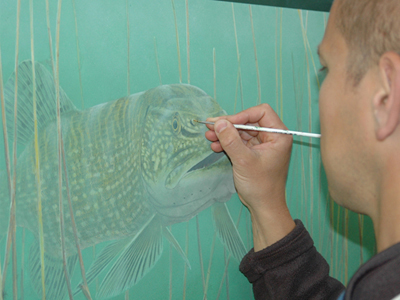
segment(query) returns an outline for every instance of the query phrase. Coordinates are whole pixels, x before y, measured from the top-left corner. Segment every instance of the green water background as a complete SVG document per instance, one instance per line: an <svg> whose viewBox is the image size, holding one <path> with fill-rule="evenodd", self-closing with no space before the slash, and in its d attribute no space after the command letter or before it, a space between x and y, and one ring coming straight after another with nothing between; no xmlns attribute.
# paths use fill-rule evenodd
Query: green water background
<svg viewBox="0 0 400 300"><path fill-rule="evenodd" d="M173 9L170 0L143 0L113 1L76 1L76 10L78 37L76 33L73 1L62 1L60 36L60 85L78 108L87 108L134 93L150 89L160 84L157 68L155 50L156 43L162 84L179 83L178 57ZM319 132L317 78L324 79L317 74L319 66L316 49L322 38L328 14L258 6L252 6L255 38L261 87L261 102L270 104L281 116L288 129ZM237 85L238 63L232 8L230 3L207 0L189 0L190 66L190 83L201 88L210 95L214 95L213 49L215 49L216 66L216 100L230 114L258 104L257 75L252 30L248 4L234 4L240 67L241 84ZM295 138L287 188L288 203L293 217L301 219L311 233L317 248L331 265L331 275L345 283L360 265L375 252L372 227L369 218L361 219L354 213L347 213L332 202L328 195L326 179L320 161L319 141L313 140L313 147L308 147L309 140ZM163 255L155 266L129 293L129 299L168 299L170 295L170 266L172 266L172 299L183 299L184 263L174 249L171 262L168 242L164 241ZM238 270L239 262L231 260L227 269L228 277L224 277L226 262L222 245L217 238L212 259L208 299L216 299L220 289L220 299L252 299L251 286ZM15 62L16 21L17 1L0 1L0 41L4 81L13 73ZM186 299L203 299L203 289L196 230L196 220L189 221L189 248L188 255L192 268L188 272L186 286ZM45 1L34 1L34 48L36 60L50 67L50 54L46 23ZM188 83L185 0L175 1L182 69L182 83ZM212 247L214 232L209 209L199 214L201 248L206 276ZM31 58L29 1L21 0L19 62ZM238 229L248 250L252 247L250 220L247 210L243 208ZM184 249L187 223L172 225L172 232ZM55 42L57 0L50 2L50 15L53 46ZM228 203L233 219L237 221L242 205L235 194ZM24 299L39 299L34 293L25 266L24 291ZM22 245L22 229L17 229L18 267L21 268ZM93 248L83 250L86 269L93 259ZM25 265L27 266L29 247L33 237L27 231L25 245ZM12 277L10 264L6 288L10 298L12 293ZM0 144L0 169L5 170L3 140ZM3 266L5 243L4 237L0 244L0 258ZM81 279L78 265L72 278L75 283ZM77 50L78 40L82 91L80 85ZM96 283L90 285L91 293L95 297ZM129 39L126 31L129 14ZM128 43L129 47L129 83L128 78ZM126 299L123 294L112 299ZM97 252L105 245L98 245ZM85 299L81 294L77 299Z"/></svg>

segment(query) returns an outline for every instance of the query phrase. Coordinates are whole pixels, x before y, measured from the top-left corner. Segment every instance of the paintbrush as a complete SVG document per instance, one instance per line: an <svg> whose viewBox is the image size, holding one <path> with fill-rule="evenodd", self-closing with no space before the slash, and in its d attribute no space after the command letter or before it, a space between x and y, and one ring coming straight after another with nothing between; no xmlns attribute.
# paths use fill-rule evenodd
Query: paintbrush
<svg viewBox="0 0 400 300"><path fill-rule="evenodd" d="M238 129L246 130L261 131L266 132L277 133L293 135L309 137L316 138L320 138L321 134L303 132L287 130L278 129L262 127L249 125L235 124L233 124L234 127ZM203 124L207 124L214 125L215 122L211 122L194 120L192 121Z"/></svg>

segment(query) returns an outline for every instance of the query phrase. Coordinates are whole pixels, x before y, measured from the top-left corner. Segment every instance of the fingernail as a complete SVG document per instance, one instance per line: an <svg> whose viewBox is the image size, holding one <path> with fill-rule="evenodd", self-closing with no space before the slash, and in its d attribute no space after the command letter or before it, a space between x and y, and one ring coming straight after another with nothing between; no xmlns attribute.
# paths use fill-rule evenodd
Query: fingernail
<svg viewBox="0 0 400 300"><path fill-rule="evenodd" d="M226 128L228 124L227 125L227 121L223 120L220 120L216 122L215 126L215 130L217 133L221 133Z"/></svg>

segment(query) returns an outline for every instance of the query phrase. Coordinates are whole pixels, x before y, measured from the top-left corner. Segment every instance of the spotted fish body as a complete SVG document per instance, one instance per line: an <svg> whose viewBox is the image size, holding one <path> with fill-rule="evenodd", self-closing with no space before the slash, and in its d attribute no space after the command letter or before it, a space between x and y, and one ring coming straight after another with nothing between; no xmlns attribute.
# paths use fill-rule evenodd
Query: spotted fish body
<svg viewBox="0 0 400 300"><path fill-rule="evenodd" d="M138 150L140 127L136 126L140 121L140 110L135 110L137 96L132 96L91 108L85 111L71 111L62 116L63 136L69 187L81 247L85 248L104 241L121 238L135 233L155 211L145 197L140 174L140 154ZM59 198L58 175L57 127L55 119L39 133L39 145L45 250L55 256L61 256L59 238ZM18 160L17 200L18 204L17 219L20 225L31 230L34 234L38 234L37 205L37 186L35 182L35 155L33 141L27 147ZM64 177L63 195L67 253L75 253L75 249L67 199L68 198Z"/></svg>
<svg viewBox="0 0 400 300"><path fill-rule="evenodd" d="M75 263L76 251L67 198L71 199L81 249L106 241L115 240L95 261L88 273L89 281L93 280L110 262L114 257L119 257L106 276L100 289L99 298L108 298L124 291L137 282L153 265L162 251L162 234L164 234L186 260L178 244L165 226L188 220L206 208L214 204L213 212L218 234L235 257L244 255L244 247L223 203L229 200L234 191L231 166L226 156L212 152L204 136L206 127L191 121L224 114L220 106L200 89L193 86L180 84L162 86L81 111L76 109L62 90L60 94L61 102L61 122L68 181L69 196L64 170L62 171L63 183L62 192L65 227L66 251L71 272ZM55 101L54 82L49 72L41 65L36 63L40 165L41 197L43 212L44 242L45 254L49 261L61 260L58 172L58 136L55 115ZM18 159L17 172L17 224L30 230L37 238L39 233L37 205L38 194L33 137L32 100L32 62L27 61L20 64L18 77L19 97L18 143L26 147ZM38 247L31 249L31 271L37 292L41 294ZM132 262L135 278L128 278L123 286L118 283L132 272L122 270L127 258L136 256L151 257L146 265ZM61 274L59 280L51 281L48 293L59 298L65 291L65 280ZM14 81L12 75L4 90L8 100L7 113L13 116ZM7 225L3 218L0 222L0 235L6 232ZM0 194L0 201L9 200L5 187ZM145 244L149 252L137 252ZM14 128L9 124L8 129L11 134ZM3 209L9 205L2 204Z"/></svg>

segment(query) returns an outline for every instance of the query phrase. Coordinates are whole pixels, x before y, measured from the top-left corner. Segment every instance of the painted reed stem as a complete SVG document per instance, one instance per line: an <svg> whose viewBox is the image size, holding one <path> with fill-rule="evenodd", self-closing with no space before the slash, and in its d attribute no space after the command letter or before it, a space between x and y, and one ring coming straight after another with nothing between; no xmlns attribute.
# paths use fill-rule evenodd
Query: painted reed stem
<svg viewBox="0 0 400 300"><path fill-rule="evenodd" d="M176 13L174 2L174 0L171 0L172 4L173 12L174 16L175 28L176 37L177 49L178 60L179 76L179 82L182 83L182 78L181 61L180 51L179 38L177 22Z"/></svg>
<svg viewBox="0 0 400 300"><path fill-rule="evenodd" d="M55 70L53 52L53 48L51 34L50 25L50 21L49 4L49 0L46 0L46 19L48 35L49 40L50 54L50 59L51 61L54 80L55 83Z"/></svg>
<svg viewBox="0 0 400 300"><path fill-rule="evenodd" d="M227 271L226 276L226 282L225 287L226 285L226 299L228 300L230 299L229 294L229 274ZM225 247L224 249L224 258L225 264L228 264L228 260L230 257L230 255L227 255L227 252Z"/></svg>
<svg viewBox="0 0 400 300"><path fill-rule="evenodd" d="M214 254L215 245L216 237L216 232L214 232L213 237L211 249L209 263L207 273L205 288L205 292L206 291L204 295L203 300L207 299L207 295L209 282L211 270L213 254Z"/></svg>
<svg viewBox="0 0 400 300"><path fill-rule="evenodd" d="M239 57L239 62L237 74L237 78L235 92L235 99L234 110L234 114L236 113L237 103L238 91L239 87L240 71L240 61L241 57Z"/></svg>
<svg viewBox="0 0 400 300"><path fill-rule="evenodd" d="M20 286L21 290L20 299L18 300L24 300L24 283L25 265L24 263L25 259L25 234L26 232L24 227L22 230L22 244L21 263L21 271Z"/></svg>
<svg viewBox="0 0 400 300"><path fill-rule="evenodd" d="M2 279L2 274L1 259L1 255L0 258L0 300L4 300L3 298L3 294Z"/></svg>
<svg viewBox="0 0 400 300"><path fill-rule="evenodd" d="M230 253L225 261L225 268L221 281L218 292L216 299L218 300L220 296L222 289L222 288L225 278L229 278L227 276L227 272L230 261L231 254L230 256ZM242 206L239 213L238 218L235 225L237 229L239 226L240 221L243 208L243 206ZM229 297L229 294L226 295ZM229 287L228 288L229 290Z"/></svg>
<svg viewBox="0 0 400 300"><path fill-rule="evenodd" d="M73 299L72 291L69 276L67 269L66 259L65 240L65 228L63 207L62 194L62 174L61 151L61 145L60 141L62 138L60 133L61 131L59 127L60 117L59 89L58 66L58 56L57 59L57 72L55 68L52 45L49 16L49 5L48 0L46 0L47 26L48 30L49 44L51 56L51 60L53 75L54 85L56 92L56 104L57 122L58 144L58 167L59 189L59 204L60 226L61 252L63 264L63 270L66 282L69 299ZM73 0L75 20L75 25L77 25L76 19L75 4ZM58 52L58 42L59 40L57 35L56 50ZM58 13L61 9L61 2L59 2L59 6ZM57 24L57 32L59 32L59 21ZM77 37L77 26L76 28L76 39ZM81 88L81 96L83 102L82 92ZM78 62L78 66L80 69L80 65ZM82 108L84 105L82 101ZM79 56L79 50L78 52L78 58ZM56 16L59 18L59 15Z"/></svg>
<svg viewBox="0 0 400 300"><path fill-rule="evenodd" d="M17 237L16 222L15 203L13 206L13 212L14 216L11 229L12 229L13 233L12 234L12 241L13 239L12 246L12 256L13 276L13 298L14 300L18 300L18 277L17 252ZM13 197L15 202L15 194ZM13 193L15 193L14 190Z"/></svg>
<svg viewBox="0 0 400 300"><path fill-rule="evenodd" d="M363 256L363 235L364 219L364 215L360 214L358 214L359 233L360 249L360 265L362 265L364 261Z"/></svg>
<svg viewBox="0 0 400 300"><path fill-rule="evenodd" d="M225 280L229 264L230 261L228 257L228 260L226 262L224 272L219 288L218 293L216 299L217 300L220 298L221 293L223 284Z"/></svg>
<svg viewBox="0 0 400 300"><path fill-rule="evenodd" d="M65 278L67 284L67 288L69 299L73 299L70 281L69 276L67 269L66 259L65 240L65 228L63 207L62 194L62 177L61 148L60 143L61 137L59 129L58 131L59 113L60 108L59 101L59 88L57 88L57 80L58 75L55 68L54 61L51 35L49 15L49 5L48 0L46 0L47 27L48 30L49 44L51 56L51 61L53 74L54 86L57 94L56 98L57 102L56 106L57 116L58 150L58 167L59 189L59 204L60 226L61 252L63 264L63 270ZM77 25L76 21L76 17L75 6L74 0L72 0L74 9L75 21L75 25ZM82 108L84 107L82 93L82 88L81 90L82 104ZM80 65L78 62L78 66L80 69ZM61 5L59 2L59 9ZM77 33L77 26L76 28L76 35ZM78 58L79 56L79 50L78 52Z"/></svg>
<svg viewBox="0 0 400 300"><path fill-rule="evenodd" d="M208 289L208 284L210 277L211 271L211 267L212 259L214 255L215 239L217 235L215 231L214 234L211 249L210 257L210 261L208 265L207 275L206 284L206 292ZM235 225L237 229L239 227L240 219L242 215L243 209L243 204L240 208L239 215ZM229 264L229 258L228 256L228 260L224 262ZM224 277L225 276L228 274L224 273ZM225 255L225 252L224 253ZM222 284L221 285L222 287Z"/></svg>
<svg viewBox="0 0 400 300"><path fill-rule="evenodd" d="M2 290L4 290L5 286L5 282L6 280L9 261L10 252L12 241L12 225L14 221L14 217L11 213L13 210L11 206L10 212L10 216L7 234L6 243L6 250L4 260L4 265L2 275L2 283L1 281ZM10 198L11 198L12 191L11 174L9 174L8 177L9 186ZM8 147L8 143L6 139L5 138L6 155L9 159ZM5 163L7 164L8 163L9 165L9 161ZM3 119L3 122L5 122L5 119Z"/></svg>
<svg viewBox="0 0 400 300"><path fill-rule="evenodd" d="M189 237L189 222L186 222L186 237L185 248L185 252L186 258L188 255ZM184 276L183 293L183 300L187 299L186 298L186 292L187 274L187 265L185 262L184 272Z"/></svg>
<svg viewBox="0 0 400 300"><path fill-rule="evenodd" d="M186 8L186 33L187 51L187 70L188 84L190 84L190 40L189 21L189 9L188 0L185 0Z"/></svg>
<svg viewBox="0 0 400 300"><path fill-rule="evenodd" d="M295 74L296 74L296 70L294 60L293 53L291 57L292 61L292 72L294 87L295 103L297 122L297 130L302 131L302 112L301 114L302 106L302 96L299 97L299 89L298 87L302 84L297 82ZM302 219L304 219L303 210L303 208L307 206L306 205L305 200L306 198L304 194L305 188L304 168L303 147L303 142L301 138L299 142L300 144L300 153L301 169L300 171L301 175L300 196L301 194L300 208ZM296 204L298 203L297 201Z"/></svg>
<svg viewBox="0 0 400 300"><path fill-rule="evenodd" d="M332 227L330 230L330 240L331 248L330 263L329 265L331 266L330 273L332 277L333 275L333 263L334 245L334 232ZM333 224L334 226L334 210L335 208L333 200L329 197L329 192L328 195L330 207L330 224Z"/></svg>
<svg viewBox="0 0 400 300"><path fill-rule="evenodd" d="M78 29L77 16L76 11L75 0L72 0L74 14L75 26L76 44L77 48L77 52L78 70L79 75L80 91L81 99L82 111L84 108L84 103L83 90L82 79L81 70L80 53L79 40ZM45 1L48 2L48 0Z"/></svg>
<svg viewBox="0 0 400 300"><path fill-rule="evenodd" d="M260 79L258 61L257 54L257 50L256 45L254 28L253 21L253 17L252 12L251 5L249 5L249 9L251 25L252 31L253 43L255 58L255 62L257 78L258 95L258 99L257 103L258 105L261 104L261 92Z"/></svg>
<svg viewBox="0 0 400 300"><path fill-rule="evenodd" d="M126 0L126 9L127 27L127 95L130 95L130 35L129 16L129 11L128 0Z"/></svg>
<svg viewBox="0 0 400 300"><path fill-rule="evenodd" d="M68 181L68 177L66 163L64 147L62 135L61 136L61 148L63 161L64 171L65 180L67 195L68 203L70 212L71 220L74 236L75 241L78 254L79 261L81 272L82 279L83 283L80 287L81 287L83 293L88 300L92 300L90 293L87 282L83 260L78 238L77 233L76 225L73 211Z"/></svg>
<svg viewBox="0 0 400 300"><path fill-rule="evenodd" d="M185 249L185 253L186 257L188 256L189 248L189 222L186 222L186 236ZM183 300L187 299L186 298L186 291L187 273L187 264L185 264L185 269L183 277Z"/></svg>
<svg viewBox="0 0 400 300"><path fill-rule="evenodd" d="M40 253L41 265L42 292L42 300L46 299L45 278L44 249L44 233L43 222L42 209L41 188L40 165L40 159L38 139L37 113L36 92L36 76L35 67L34 46L33 23L33 0L30 0L31 40L31 55L32 67L33 99L33 106L34 128L34 138L35 160L35 170L37 182L38 200L38 212L39 234Z"/></svg>
<svg viewBox="0 0 400 300"><path fill-rule="evenodd" d="M15 89L15 97L14 120L14 126L13 161L13 179L12 198L12 202L11 215L13 216L12 229L13 232L12 235L13 242L12 247L13 275L13 296L14 300L17 300L18 296L17 295L18 290L17 285L17 263L16 240L16 178L17 170L16 172L17 158L17 91L18 79L17 81L18 72L16 72ZM17 9L17 22L16 43L15 66L16 70L18 69L19 45L19 32L20 0L18 0ZM33 42L32 45L33 48Z"/></svg>
<svg viewBox="0 0 400 300"><path fill-rule="evenodd" d="M16 168L16 137L15 139L13 148L14 152L14 161L13 180L11 180L11 172L8 139L6 124L6 118L4 104L3 84L2 73L1 75L1 94L2 100L3 122L4 143L6 159L6 164L8 179L9 196L10 194L11 204L9 222L9 227L7 233L7 237L5 259L3 273L0 284L1 284L1 290L4 290L11 245L12 243L13 271L13 288L14 300L17 296L17 272L16 243L16 223L15 204ZM16 124L17 87L19 44L19 30L20 8L20 0L18 0L17 7L17 15L16 38L16 47L15 58L16 62L15 99L15 105L14 120ZM14 136L16 136L17 129L15 124L14 131Z"/></svg>
<svg viewBox="0 0 400 300"><path fill-rule="evenodd" d="M240 60L240 54L239 50L237 34L236 25L236 20L235 16L234 7L233 3L231 3L233 19L234 30L236 47L237 56L238 66L239 80L240 86L241 104L241 109L244 110L243 89L241 73Z"/></svg>
<svg viewBox="0 0 400 300"><path fill-rule="evenodd" d="M303 41L305 53L307 70L307 88L308 92L309 124L309 130L312 131L312 114L311 91L310 68L309 59L309 55L313 55L310 53L308 53L307 44L306 39L307 41L307 34L304 27L303 21L302 14L300 10L298 10L299 17L301 25ZM310 185L310 215L313 215L314 198L313 185L313 166L312 151L312 147L309 147L309 163ZM310 234L313 235L313 227L311 222L310 230ZM312 141L310 137L309 142L311 145Z"/></svg>
<svg viewBox="0 0 400 300"><path fill-rule="evenodd" d="M169 299L172 300L172 276L173 272L172 259L172 245L170 242L169 247ZM170 229L171 231L171 227L170 225Z"/></svg>
<svg viewBox="0 0 400 300"><path fill-rule="evenodd" d="M90 292L88 288L85 272L81 250L80 248L76 225L71 200L69 187L67 170L62 132L61 128L60 105L59 65L59 46L60 28L60 24L61 8L62 0L59 0L58 5L57 21L56 42L56 84L57 106L57 119L59 142L59 157L63 156L62 157L64 169L66 189L69 208L74 237L78 254L83 284L81 286L83 293L87 299L91 300Z"/></svg>
<svg viewBox="0 0 400 300"><path fill-rule="evenodd" d="M61 157L62 159L61 148L61 122L60 113L59 92L59 88L56 88L57 92L57 121L58 143L58 170L59 202L59 207L60 225L61 247L64 274L67 285L68 293L70 299L73 299L70 280L69 275L67 269L66 259L65 240L64 212L63 211L62 188L62 162ZM57 77L57 84L59 81Z"/></svg>
<svg viewBox="0 0 400 300"><path fill-rule="evenodd" d="M157 46L156 39L154 36L154 45L155 55L156 63L159 79L160 85L162 85L161 75L159 63L158 57Z"/></svg>
<svg viewBox="0 0 400 300"><path fill-rule="evenodd" d="M10 161L9 154L8 139L6 121L5 104L4 97L3 78L2 71L1 50L0 46L0 96L1 108L2 118L3 132L5 152L6 160L6 164L8 183L9 192L11 193L11 178ZM3 295L5 284L5 278L6 274L5 274L7 262L6 256L8 251L6 253L4 266L3 273L1 267L1 261L0 264L0 300L3 300ZM8 237L7 242L8 244Z"/></svg>
<svg viewBox="0 0 400 300"><path fill-rule="evenodd" d="M339 232L339 226L341 211L341 207L337 205L337 211L336 228L336 246L334 247L335 249L335 262L336 262L335 266L335 270L336 274L335 277L338 278L339 276L338 268L339 254L338 256L339 237L340 233Z"/></svg>
<svg viewBox="0 0 400 300"><path fill-rule="evenodd" d="M196 222L197 236L198 246L200 265L202 278L203 290L203 295L206 294L205 287L205 277L204 273L203 260L201 247L200 236L200 228L199 224L198 215L196 215Z"/></svg>
<svg viewBox="0 0 400 300"><path fill-rule="evenodd" d="M214 87L214 100L217 101L216 88L216 52L214 47L213 49L213 71Z"/></svg>

